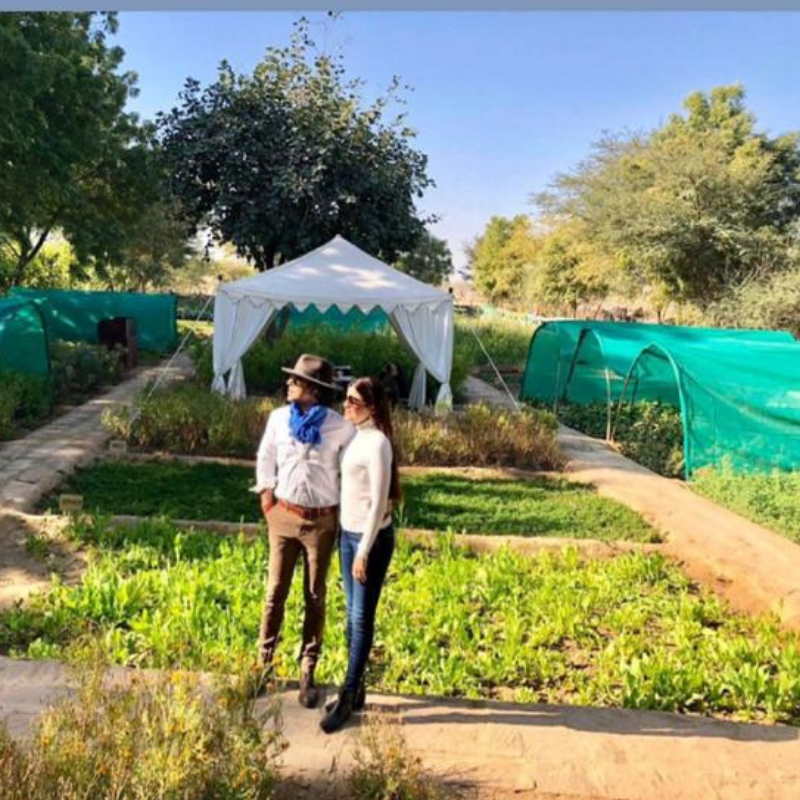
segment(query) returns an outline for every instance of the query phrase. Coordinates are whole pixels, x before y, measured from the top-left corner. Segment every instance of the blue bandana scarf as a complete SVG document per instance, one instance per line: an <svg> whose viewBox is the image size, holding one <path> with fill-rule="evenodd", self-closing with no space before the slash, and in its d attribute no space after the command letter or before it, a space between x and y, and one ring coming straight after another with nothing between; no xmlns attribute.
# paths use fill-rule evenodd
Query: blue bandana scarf
<svg viewBox="0 0 800 800"><path fill-rule="evenodd" d="M327 416L327 407L318 405L314 405L304 414L296 402L292 402L290 408L289 432L293 439L305 444L317 445L321 444L321 433L320 429Z"/></svg>

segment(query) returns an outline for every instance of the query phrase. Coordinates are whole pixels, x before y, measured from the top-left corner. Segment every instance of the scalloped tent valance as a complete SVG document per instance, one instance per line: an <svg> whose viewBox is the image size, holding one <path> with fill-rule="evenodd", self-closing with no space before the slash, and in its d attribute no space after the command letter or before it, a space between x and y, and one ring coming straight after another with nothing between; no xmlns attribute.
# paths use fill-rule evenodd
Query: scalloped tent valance
<svg viewBox="0 0 800 800"><path fill-rule="evenodd" d="M220 285L215 299L213 360L214 370L213 390L235 397L244 397L246 392L241 359L279 310L290 304L301 311L312 305L323 312L334 305L344 313L355 307L366 314L379 307L386 312L394 329L419 360L412 387L410 405L417 408L425 403L425 372L430 372L441 384L436 405L452 406L452 393L449 384L452 366L453 336L453 300L448 293L419 281L376 259L341 237L337 236L329 242L305 255L265 273Z"/></svg>

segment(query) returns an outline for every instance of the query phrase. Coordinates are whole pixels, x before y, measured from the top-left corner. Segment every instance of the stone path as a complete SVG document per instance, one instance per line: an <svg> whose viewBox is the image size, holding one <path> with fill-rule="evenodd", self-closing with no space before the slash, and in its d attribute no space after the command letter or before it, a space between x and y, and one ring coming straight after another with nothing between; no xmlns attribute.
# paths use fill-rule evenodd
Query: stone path
<svg viewBox="0 0 800 800"><path fill-rule="evenodd" d="M30 537L40 533L38 528L29 524L19 512L31 510L38 500L62 481L65 475L96 457L111 438L101 425L101 415L107 408L130 402L148 382L160 375L162 384L189 375L192 367L188 356L178 356L166 373L161 365L138 368L131 377L105 393L70 411L22 438L0 445L0 608L50 584L50 575L54 568L68 576L81 565L75 562L75 554L66 546L56 546L54 554L49 560L38 560L29 553L26 545Z"/></svg>
<svg viewBox="0 0 800 800"><path fill-rule="evenodd" d="M462 386L462 390L469 404L470 403L483 403L513 411L516 410L515 404L507 393L498 389L486 382L473 376L468 376Z"/></svg>
<svg viewBox="0 0 800 800"><path fill-rule="evenodd" d="M568 798L575 800L794 800L800 796L800 730L784 726L761 726L662 713L560 706L530 705L370 695L367 709L399 719L408 746L436 774L459 787L479 787L481 797ZM323 710L306 711L298 705L294 689L281 692L284 735L289 745L283 756L283 773L292 777L293 799L317 797L320 786L351 766L358 728L352 724L334 736L326 736L317 728ZM67 684L65 667L53 662L23 662L0 658L0 712L14 735L23 736L43 705L64 692Z"/></svg>

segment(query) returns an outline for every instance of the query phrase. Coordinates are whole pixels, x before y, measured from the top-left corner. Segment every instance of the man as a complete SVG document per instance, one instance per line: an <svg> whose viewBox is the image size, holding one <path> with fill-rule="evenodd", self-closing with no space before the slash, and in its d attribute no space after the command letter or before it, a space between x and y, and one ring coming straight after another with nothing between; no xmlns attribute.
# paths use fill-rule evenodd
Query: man
<svg viewBox="0 0 800 800"><path fill-rule="evenodd" d="M270 549L265 601L259 637L260 662L265 675L270 670L282 623L285 604L298 556L303 557L305 611L300 658L301 672L299 701L306 708L315 708L320 697L314 681L314 672L321 651L325 611L326 578L336 538L340 483L339 465L342 452L355 434L355 427L330 408L335 392L333 365L320 357L305 354L300 356L293 369L283 368L290 376L287 382L287 405L273 411L270 415L258 450L255 491L259 493L263 512L268 524Z"/></svg>

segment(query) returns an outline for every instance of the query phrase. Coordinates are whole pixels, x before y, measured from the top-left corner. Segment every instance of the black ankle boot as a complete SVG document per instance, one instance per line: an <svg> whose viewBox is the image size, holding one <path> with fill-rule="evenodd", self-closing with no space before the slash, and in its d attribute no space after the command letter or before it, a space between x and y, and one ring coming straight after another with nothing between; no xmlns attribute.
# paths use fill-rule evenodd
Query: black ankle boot
<svg viewBox="0 0 800 800"><path fill-rule="evenodd" d="M323 718L320 725L324 732L330 734L338 730L345 724L352 714L354 708L355 692L343 689L340 693L337 701L331 709Z"/></svg>
<svg viewBox="0 0 800 800"><path fill-rule="evenodd" d="M362 679L359 684L357 691L354 696L353 707L353 711L360 711L364 709L366 697L366 690L365 681Z"/></svg>
<svg viewBox="0 0 800 800"><path fill-rule="evenodd" d="M314 708L318 705L319 699L319 692L314 680L314 675L312 671L305 671L301 673L299 696L298 698L301 705L308 709Z"/></svg>

